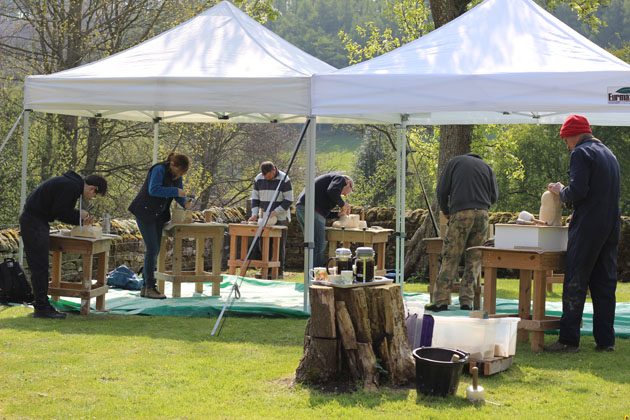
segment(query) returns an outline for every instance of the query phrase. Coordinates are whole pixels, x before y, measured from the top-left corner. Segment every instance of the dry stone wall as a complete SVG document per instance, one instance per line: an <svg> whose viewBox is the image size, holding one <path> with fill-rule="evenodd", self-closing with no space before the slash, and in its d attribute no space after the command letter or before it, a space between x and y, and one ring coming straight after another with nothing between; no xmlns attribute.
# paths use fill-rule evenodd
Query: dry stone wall
<svg viewBox="0 0 630 420"><path fill-rule="evenodd" d="M136 272L142 267L145 249L140 233L134 220L113 219L111 223L111 232L122 237L112 243L108 265L110 270L124 264ZM286 252L286 265L288 269L301 270L303 266L303 235L292 209L292 217L289 225ZM360 214L369 226L378 226L395 230L395 208L365 208L354 207L351 213ZM619 245L618 268L619 281L630 282L630 218L623 216L621 240ZM235 208L212 208L207 210L214 222L227 223L239 223L247 219L248 214L244 206ZM17 258L18 252L19 231L15 229L0 230L0 260L7 258ZM80 280L82 265L78 255L64 255L62 274L65 281ZM407 238L411 238L416 230L423 222L428 213L426 210L419 209L407 211L405 225ZM195 261L195 244L193 240L185 240L183 246L183 267L193 269ZM395 265L395 234L389 236L387 248L386 266L392 269ZM490 223L504 223L516 220L518 214L497 212L490 215ZM227 270L227 261L229 254L229 235L226 229L223 246L223 270ZM206 267L211 267L212 245L209 239L206 243L204 255ZM204 221L204 215L197 211L194 215L195 220ZM168 258L172 252L172 246L169 240L167 247ZM70 226L54 225L54 229L70 228ZM329 220L326 225L331 225L333 220ZM25 270L29 270L25 261ZM358 244L352 244L353 249Z"/></svg>

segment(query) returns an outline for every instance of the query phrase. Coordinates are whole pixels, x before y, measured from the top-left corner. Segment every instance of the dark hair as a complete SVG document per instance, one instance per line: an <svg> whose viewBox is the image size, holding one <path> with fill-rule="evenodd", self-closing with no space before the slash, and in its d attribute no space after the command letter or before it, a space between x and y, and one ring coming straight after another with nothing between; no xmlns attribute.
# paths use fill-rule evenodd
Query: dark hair
<svg viewBox="0 0 630 420"><path fill-rule="evenodd" d="M84 180L85 183L92 186L96 187L95 193L101 196L105 196L107 191L107 180L101 175L92 174L85 177Z"/></svg>
<svg viewBox="0 0 630 420"><path fill-rule="evenodd" d="M270 161L266 161L262 163L261 162L260 168L263 175L265 175L270 172L271 172L275 169L275 165Z"/></svg>
<svg viewBox="0 0 630 420"><path fill-rule="evenodd" d="M177 154L173 152L169 152L167 159L168 162L172 162L174 166L178 168L184 172L184 173L188 171L190 163L188 156L184 154Z"/></svg>

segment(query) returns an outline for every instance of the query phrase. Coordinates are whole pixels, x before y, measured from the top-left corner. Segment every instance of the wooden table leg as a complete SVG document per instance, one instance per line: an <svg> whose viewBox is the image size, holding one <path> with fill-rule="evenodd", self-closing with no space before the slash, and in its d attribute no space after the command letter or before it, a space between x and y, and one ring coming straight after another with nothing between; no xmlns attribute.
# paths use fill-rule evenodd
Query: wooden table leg
<svg viewBox="0 0 630 420"><path fill-rule="evenodd" d="M438 273L438 255L434 253L429 253L429 285L428 289L430 296L430 302L434 302L434 294L435 284L437 279Z"/></svg>
<svg viewBox="0 0 630 420"><path fill-rule="evenodd" d="M213 242L212 267L212 274L216 276L221 276L222 253L223 239L223 235L219 236L212 237ZM216 281L212 283L212 296L220 296L220 283ZM232 249L229 251L232 252Z"/></svg>
<svg viewBox="0 0 630 420"><path fill-rule="evenodd" d="M282 238L276 237L273 238L272 251L272 261L275 262L279 262L280 246L280 239ZM271 270L271 278L273 279L277 279L278 275L279 267L273 267Z"/></svg>
<svg viewBox="0 0 630 420"><path fill-rule="evenodd" d="M52 267L50 287L55 288L60 288L61 278L62 252L57 251L52 251ZM59 301L59 295L51 295L51 299L55 301Z"/></svg>
<svg viewBox="0 0 630 420"><path fill-rule="evenodd" d="M173 290L172 297L181 297L181 283L180 278L182 270L182 257L183 239L175 234L173 240L174 243L173 248Z"/></svg>
<svg viewBox="0 0 630 420"><path fill-rule="evenodd" d="M196 253L195 270L195 274L199 276L204 274L204 250L205 238L196 238ZM203 293L203 282L195 282L195 291L200 294Z"/></svg>
<svg viewBox="0 0 630 420"><path fill-rule="evenodd" d="M496 314L496 299L497 273L497 269L492 267L487 267L484 272L485 277L484 282L484 298L483 300L484 310L488 312L488 314Z"/></svg>
<svg viewBox="0 0 630 420"><path fill-rule="evenodd" d="M331 258L335 257L336 253L335 253L337 245L337 241L333 240L330 240L329 243L329 248L328 257Z"/></svg>
<svg viewBox="0 0 630 420"><path fill-rule="evenodd" d="M81 300L81 306L80 313L83 315L90 315L90 302L89 293L91 289L92 262L92 257L91 253L86 255L82 255L82 264L83 268L82 283L82 291L88 293L88 298L82 297Z"/></svg>
<svg viewBox="0 0 630 420"><path fill-rule="evenodd" d="M261 268L261 278L263 279L267 279L268 277L269 249L269 242L270 238L268 236L266 237L262 237L261 235L262 243L262 259L263 265ZM277 275L277 270L276 273Z"/></svg>
<svg viewBox="0 0 630 420"><path fill-rule="evenodd" d="M230 237L230 250L229 261L235 261L237 257L237 238L236 234L231 234ZM236 266L228 264L228 272L230 275L234 275L236 271ZM213 271L214 269L214 264L213 266Z"/></svg>
<svg viewBox="0 0 630 420"><path fill-rule="evenodd" d="M376 244L377 250L377 270L382 271L386 271L385 266L386 246L386 242L384 242Z"/></svg>
<svg viewBox="0 0 630 420"><path fill-rule="evenodd" d="M157 272L166 273L166 257L167 251L166 247L167 243L167 236L163 235L161 240L160 251L158 255L157 264ZM160 279L157 283L159 293L165 293L165 281ZM145 276L147 274L142 274ZM146 287L146 282L145 285Z"/></svg>
<svg viewBox="0 0 630 420"><path fill-rule="evenodd" d="M519 291L519 301L518 316L522 319L531 319L531 294L532 274L532 270L520 270ZM517 340L520 342L527 342L529 339L529 331L524 329L517 329Z"/></svg>
<svg viewBox="0 0 630 420"><path fill-rule="evenodd" d="M107 270L109 251L105 251L97 254L97 266L96 287L101 287L106 285L106 280ZM105 294L96 297L96 308L98 311L105 312L107 311L105 307Z"/></svg>
<svg viewBox="0 0 630 420"><path fill-rule="evenodd" d="M533 313L532 320L543 320L545 317L546 293L546 272L543 270L534 270ZM532 331L532 342L531 347L532 351L539 352L543 350L544 340L544 331Z"/></svg>

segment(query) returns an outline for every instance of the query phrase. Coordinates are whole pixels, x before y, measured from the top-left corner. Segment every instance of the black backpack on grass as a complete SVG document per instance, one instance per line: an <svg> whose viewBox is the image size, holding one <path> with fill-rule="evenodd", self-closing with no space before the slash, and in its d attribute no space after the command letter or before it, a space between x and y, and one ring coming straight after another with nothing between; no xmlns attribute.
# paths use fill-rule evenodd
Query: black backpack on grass
<svg viewBox="0 0 630 420"><path fill-rule="evenodd" d="M30 284L27 281L24 271L18 262L11 258L6 258L0 265L0 304L17 303L32 303L34 298Z"/></svg>

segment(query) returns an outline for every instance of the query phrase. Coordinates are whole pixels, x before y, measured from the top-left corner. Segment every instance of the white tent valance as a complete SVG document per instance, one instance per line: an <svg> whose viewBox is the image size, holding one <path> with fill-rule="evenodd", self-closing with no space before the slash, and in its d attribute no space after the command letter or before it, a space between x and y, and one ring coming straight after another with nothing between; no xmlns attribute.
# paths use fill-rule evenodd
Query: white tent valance
<svg viewBox="0 0 630 420"><path fill-rule="evenodd" d="M136 46L96 62L53 74L26 77L24 94L24 108L39 112L140 121L151 121L158 117L164 121L177 122L297 122L310 113L311 75L316 72L331 72L333 67L290 44L248 16L228 1L224 1L188 21Z"/></svg>

